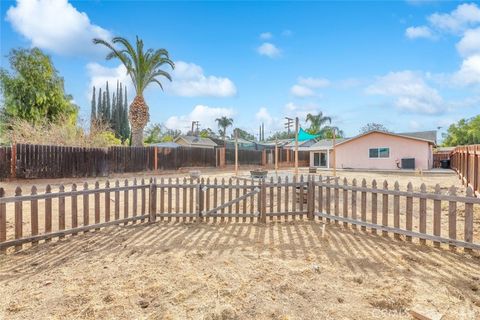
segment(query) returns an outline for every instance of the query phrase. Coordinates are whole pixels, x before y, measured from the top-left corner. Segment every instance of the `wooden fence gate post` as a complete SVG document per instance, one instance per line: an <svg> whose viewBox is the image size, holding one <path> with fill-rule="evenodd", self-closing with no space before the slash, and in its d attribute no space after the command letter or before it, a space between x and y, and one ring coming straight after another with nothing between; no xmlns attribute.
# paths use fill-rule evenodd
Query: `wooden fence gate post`
<svg viewBox="0 0 480 320"><path fill-rule="evenodd" d="M266 193L265 180L262 180L260 183L260 195L259 193L260 199L260 222L262 223L266 223L266 198L267 200Z"/></svg>
<svg viewBox="0 0 480 320"><path fill-rule="evenodd" d="M150 180L150 184L149 191L150 189L149 200L149 222L153 223L156 219L156 208L157 190L156 179L152 179Z"/></svg>
<svg viewBox="0 0 480 320"><path fill-rule="evenodd" d="M307 199L307 211L308 209L307 216L308 220L313 220L314 218L315 197L315 189L314 180L312 176L309 176L308 180Z"/></svg>

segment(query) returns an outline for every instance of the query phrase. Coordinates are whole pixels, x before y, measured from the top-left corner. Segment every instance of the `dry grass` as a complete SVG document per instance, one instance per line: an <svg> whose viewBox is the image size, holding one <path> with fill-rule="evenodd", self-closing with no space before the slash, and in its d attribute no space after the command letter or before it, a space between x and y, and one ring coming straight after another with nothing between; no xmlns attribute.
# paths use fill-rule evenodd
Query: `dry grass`
<svg viewBox="0 0 480 320"><path fill-rule="evenodd" d="M163 224L126 226L109 228L101 232L89 233L0 258L0 317L5 319L50 318L198 319L410 319L406 312L410 309L433 310L444 314L444 319L477 319L480 315L480 258L391 240L333 226L327 226L326 234L322 238L321 223L297 222L288 223L270 223L265 226L256 224Z"/></svg>

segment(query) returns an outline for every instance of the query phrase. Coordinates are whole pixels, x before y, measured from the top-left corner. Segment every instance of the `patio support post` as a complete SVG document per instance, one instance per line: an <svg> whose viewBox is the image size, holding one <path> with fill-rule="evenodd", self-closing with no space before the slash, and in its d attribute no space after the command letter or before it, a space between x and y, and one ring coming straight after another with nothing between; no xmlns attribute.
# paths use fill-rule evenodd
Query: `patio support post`
<svg viewBox="0 0 480 320"><path fill-rule="evenodd" d="M299 121L298 117L296 117L295 122L295 175L298 175L298 135L299 125Z"/></svg>
<svg viewBox="0 0 480 320"><path fill-rule="evenodd" d="M238 176L238 130L235 129L235 134L234 132L235 138L235 176Z"/></svg>

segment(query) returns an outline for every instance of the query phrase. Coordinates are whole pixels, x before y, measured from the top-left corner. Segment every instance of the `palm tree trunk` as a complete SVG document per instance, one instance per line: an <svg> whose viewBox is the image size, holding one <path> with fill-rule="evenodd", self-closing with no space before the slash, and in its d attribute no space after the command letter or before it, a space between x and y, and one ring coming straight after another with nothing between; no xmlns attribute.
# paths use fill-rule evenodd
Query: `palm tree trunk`
<svg viewBox="0 0 480 320"><path fill-rule="evenodd" d="M137 95L132 102L130 106L129 115L129 119L131 124L132 132L132 146L143 146L143 132L145 127L149 120L149 116L148 107L143 97L139 95Z"/></svg>
<svg viewBox="0 0 480 320"><path fill-rule="evenodd" d="M131 145L134 146L143 146L143 136L144 128L140 127L141 128L133 128L132 126L132 131L131 140L132 138Z"/></svg>

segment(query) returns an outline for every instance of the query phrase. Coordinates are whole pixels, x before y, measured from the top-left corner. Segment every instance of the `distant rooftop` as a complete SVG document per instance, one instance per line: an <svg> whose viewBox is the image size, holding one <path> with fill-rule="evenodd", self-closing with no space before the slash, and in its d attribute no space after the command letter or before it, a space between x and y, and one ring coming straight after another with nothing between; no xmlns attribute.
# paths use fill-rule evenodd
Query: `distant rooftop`
<svg viewBox="0 0 480 320"><path fill-rule="evenodd" d="M432 130L430 131L412 132L398 133L394 133L398 135L411 137L426 140L431 141L435 143L436 145L437 141L437 132L436 130Z"/></svg>

